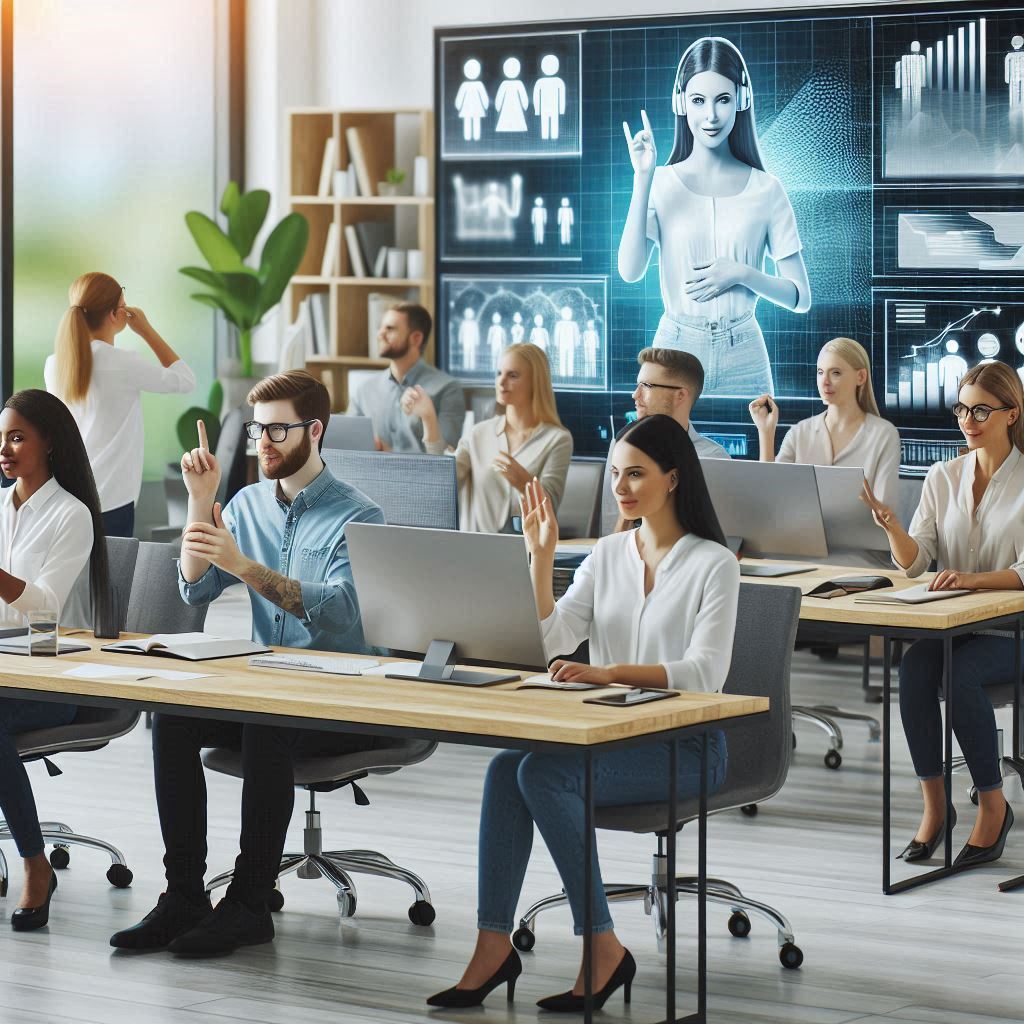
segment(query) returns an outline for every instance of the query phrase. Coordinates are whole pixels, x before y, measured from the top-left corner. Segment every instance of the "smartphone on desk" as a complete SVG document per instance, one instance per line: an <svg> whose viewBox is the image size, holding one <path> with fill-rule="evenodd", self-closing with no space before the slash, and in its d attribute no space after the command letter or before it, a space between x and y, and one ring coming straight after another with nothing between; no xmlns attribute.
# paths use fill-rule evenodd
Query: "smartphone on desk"
<svg viewBox="0 0 1024 1024"><path fill-rule="evenodd" d="M680 691L671 689L641 688L636 688L596 697L584 698L583 703L599 704L617 706L633 706L645 703L679 696Z"/></svg>

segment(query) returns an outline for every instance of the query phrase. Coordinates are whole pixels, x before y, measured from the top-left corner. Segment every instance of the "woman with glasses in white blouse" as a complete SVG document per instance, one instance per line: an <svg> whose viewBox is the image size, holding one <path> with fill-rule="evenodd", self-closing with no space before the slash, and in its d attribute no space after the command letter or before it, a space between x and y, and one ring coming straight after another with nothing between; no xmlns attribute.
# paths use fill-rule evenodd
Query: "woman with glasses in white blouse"
<svg viewBox="0 0 1024 1024"><path fill-rule="evenodd" d="M425 450L435 455L453 451L457 466L460 506L460 528L472 532L511 532L511 517L519 515L521 498L530 480L538 477L556 511L562 497L573 450L572 434L559 421L547 356L534 344L513 344L503 351L495 379L495 396L500 414L476 424L455 450L448 448L440 430L436 409L430 396L419 386L410 387L402 397L402 407L406 414L421 417Z"/></svg>
<svg viewBox="0 0 1024 1024"><path fill-rule="evenodd" d="M727 547L708 494L697 455L685 429L670 416L652 414L621 431L613 452L612 484L622 517L635 528L601 538L577 571L572 586L556 605L551 585L558 530L551 502L535 479L526 489L523 501L524 533L531 558L531 575L547 656L554 659L589 639L591 664L554 660L550 674L557 680L716 692L725 684L731 659L740 579L738 562ZM590 893L584 892L584 847L583 765L579 756L506 751L493 758L485 782L479 839L478 937L474 954L458 985L428 999L430 1006L477 1006L492 989L507 983L510 997L523 966L509 940L536 824L561 876L578 935L582 934L586 898L591 901L593 928L592 984L597 1009L622 985L627 1002L636 964L615 935L595 852ZM595 805L662 802L667 799L668 743L595 756ZM679 742L679 798L693 797L700 790L700 741ZM708 738L711 790L718 790L726 776L725 736L718 730ZM582 969L573 990L541 1000L538 1005L549 1011L580 1012L584 1006Z"/></svg>
<svg viewBox="0 0 1024 1024"><path fill-rule="evenodd" d="M914 578L936 561L939 570L928 589L1017 590L1024 588L1024 396L1017 372L1002 362L974 366L960 381L958 401L952 408L969 447L966 455L932 466L925 480L920 502L907 532L889 507L865 491L877 524L886 531L894 561ZM971 634L953 638L952 696L952 727L979 795L979 812L969 839L953 863L964 868L999 859L1014 816L1003 794L995 715L984 685L1013 684L1015 655L1013 639L999 635ZM947 812L955 823L955 809L946 805L942 762L943 744L939 701L943 660L941 640L916 641L904 654L900 669L900 711L924 800L924 812L916 835L899 856L908 861L930 859L944 836Z"/></svg>
<svg viewBox="0 0 1024 1024"><path fill-rule="evenodd" d="M59 614L77 577L88 562L93 607L99 610L101 625L109 625L110 603L106 548L97 493L85 448L72 414L58 398L34 388L16 393L7 401L0 416L0 471L15 483L0 492L0 628L26 627L29 613L49 612ZM70 724L77 710L75 705L0 697L0 811L24 860L25 876L21 900L10 918L13 930L31 930L45 926L57 879L46 857L31 784L14 742L18 733Z"/></svg>

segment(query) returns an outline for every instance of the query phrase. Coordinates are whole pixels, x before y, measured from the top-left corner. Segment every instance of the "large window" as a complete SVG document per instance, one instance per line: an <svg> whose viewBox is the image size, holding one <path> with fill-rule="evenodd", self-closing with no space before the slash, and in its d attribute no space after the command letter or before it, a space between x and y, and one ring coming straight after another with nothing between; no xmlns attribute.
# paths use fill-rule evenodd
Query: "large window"
<svg viewBox="0 0 1024 1024"><path fill-rule="evenodd" d="M210 312L190 300L188 282L176 269L197 259L182 217L190 208L213 212L217 182L217 2L201 0L14 0L14 389L42 386L42 369L67 302L68 286L81 272L107 271L125 285L128 305L139 305L159 332L195 370L200 382L194 395L145 396L147 478L162 476L165 463L180 456L173 426L181 412L194 401L204 404L213 372L214 324ZM146 345L127 328L117 342L149 354Z"/></svg>

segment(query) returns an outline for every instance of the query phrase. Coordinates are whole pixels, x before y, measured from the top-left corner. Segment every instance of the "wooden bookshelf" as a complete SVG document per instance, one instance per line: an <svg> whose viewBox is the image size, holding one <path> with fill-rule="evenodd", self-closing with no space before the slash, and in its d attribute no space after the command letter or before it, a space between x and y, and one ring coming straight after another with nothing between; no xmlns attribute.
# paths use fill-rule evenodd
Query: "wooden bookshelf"
<svg viewBox="0 0 1024 1024"><path fill-rule="evenodd" d="M351 159L345 130L357 127L373 190L395 163L396 128L411 126L418 136L418 153L426 156L434 172L433 111L423 108L359 110L349 109L295 108L287 111L288 133L290 210L302 213L310 222L310 240L303 262L291 282L283 305L292 323L304 298L320 292L329 297L328 350L307 359L307 369L322 378L331 392L334 411L343 411L348 405L348 371L386 367L387 363L370 352L367 302L372 292L397 295L423 305L435 317L434 273L435 261L434 197L405 194L394 196L364 195L339 197L317 195L325 147L331 137L336 147L333 171L347 168ZM424 253L424 276L400 279L354 276L343 228L370 220L395 222L396 230L415 237L415 242L401 247L419 249ZM330 224L337 225L336 275L323 276L321 272ZM411 192L413 167L402 166L407 178L400 187ZM423 356L429 362L435 362L433 335Z"/></svg>

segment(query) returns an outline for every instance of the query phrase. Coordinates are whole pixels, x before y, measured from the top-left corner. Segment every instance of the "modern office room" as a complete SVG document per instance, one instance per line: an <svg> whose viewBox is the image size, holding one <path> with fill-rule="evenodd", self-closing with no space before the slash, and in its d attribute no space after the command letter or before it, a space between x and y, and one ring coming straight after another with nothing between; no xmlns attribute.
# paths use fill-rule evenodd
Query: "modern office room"
<svg viewBox="0 0 1024 1024"><path fill-rule="evenodd" d="M519 0L0 0L0 1022L52 1024L613 1020L765 1024L1002 1024L1024 1020L1024 790L1024 4L999 0L673 0Z"/></svg>

